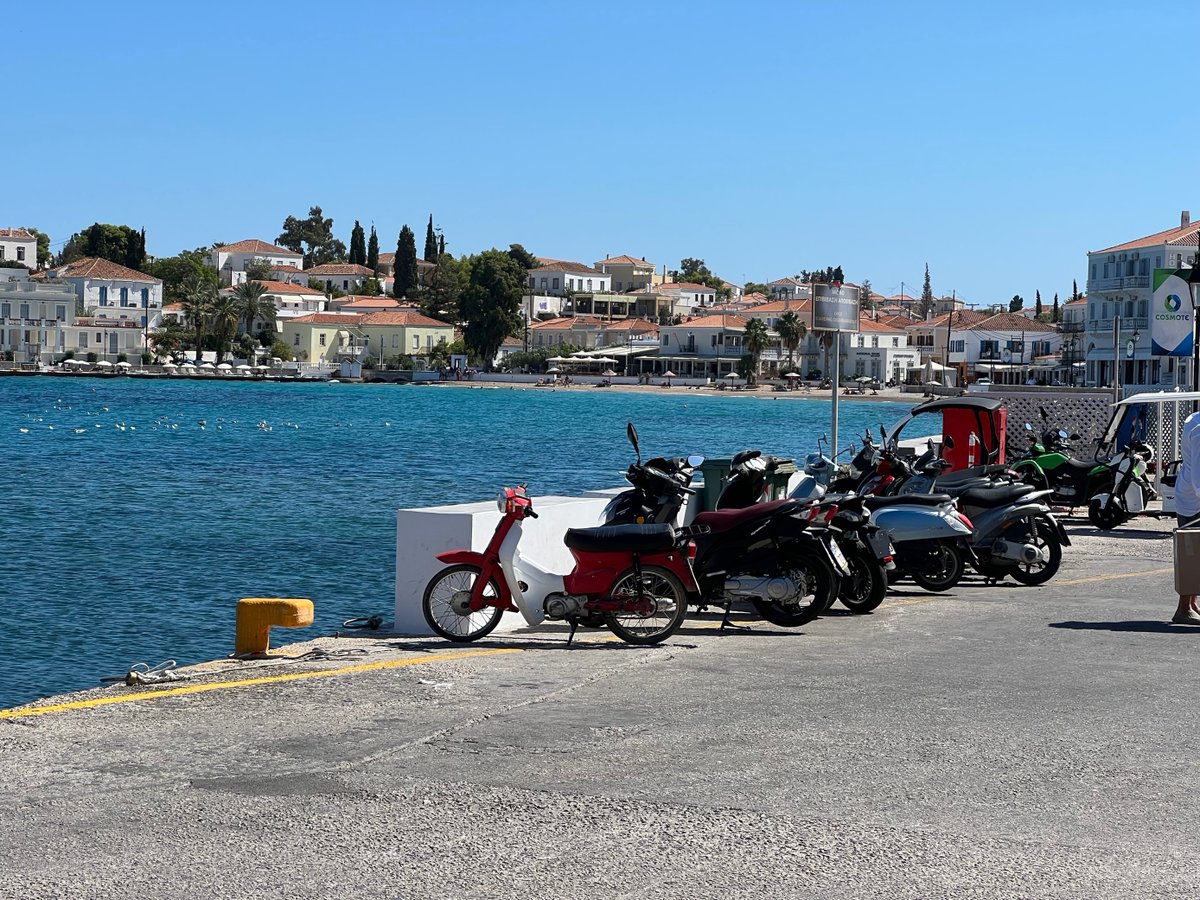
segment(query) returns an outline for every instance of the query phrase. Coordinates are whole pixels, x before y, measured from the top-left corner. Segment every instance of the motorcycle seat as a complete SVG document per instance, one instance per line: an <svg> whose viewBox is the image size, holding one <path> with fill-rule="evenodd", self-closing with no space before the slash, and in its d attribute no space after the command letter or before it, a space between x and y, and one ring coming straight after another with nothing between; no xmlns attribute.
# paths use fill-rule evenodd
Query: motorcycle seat
<svg viewBox="0 0 1200 900"><path fill-rule="evenodd" d="M668 551L676 545L675 529L669 524L643 524L615 525L567 529L563 542L570 549L593 553L620 552L646 553Z"/></svg>
<svg viewBox="0 0 1200 900"><path fill-rule="evenodd" d="M798 500L786 499L755 504L742 508L701 512L696 516L693 524L708 526L713 533L727 531L759 519L777 515L789 515L794 512L812 505L811 502Z"/></svg>
<svg viewBox="0 0 1200 900"><path fill-rule="evenodd" d="M982 507L994 507L1007 505L1035 491L1033 486L1025 484L1012 484L989 487L973 488L962 493L959 498L964 504Z"/></svg>
<svg viewBox="0 0 1200 900"><path fill-rule="evenodd" d="M1008 466L1001 464L990 464L988 465L971 467L956 471L938 475L936 479L937 485L951 486L977 478L988 478L1002 475L1008 470Z"/></svg>
<svg viewBox="0 0 1200 900"><path fill-rule="evenodd" d="M931 494L912 493L911 494L875 496L871 495L863 497L863 505L865 509L872 511L882 508L897 506L913 505L920 506L940 506L952 501L951 497L945 493Z"/></svg>

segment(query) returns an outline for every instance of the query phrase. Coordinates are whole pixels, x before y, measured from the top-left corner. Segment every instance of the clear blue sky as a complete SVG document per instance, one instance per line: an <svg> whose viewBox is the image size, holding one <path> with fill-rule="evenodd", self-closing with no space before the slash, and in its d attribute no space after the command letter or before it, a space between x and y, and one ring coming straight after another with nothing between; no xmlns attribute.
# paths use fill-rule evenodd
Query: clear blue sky
<svg viewBox="0 0 1200 900"><path fill-rule="evenodd" d="M1189 66L1188 40L1200 31L1200 4L1164 2L1147 16L1125 2L997 3L457 2L440 3L47 3L33 20L5 17L10 117L19 102L18 72L35 83L36 107L3 143L4 179L0 226L38 226L57 243L96 220L146 228L152 255L251 237L274 240L285 217L320 204L346 242L355 219L377 226L384 251L407 221L421 237L430 212L456 255L519 241L535 254L586 261L628 252L672 268L694 255L730 281L763 281L839 263L850 280L869 278L877 292L918 291L928 262L934 290L984 302L1069 294L1073 277L1084 287L1086 252L1176 225L1181 208L1200 218L1196 157L1200 80Z"/></svg>

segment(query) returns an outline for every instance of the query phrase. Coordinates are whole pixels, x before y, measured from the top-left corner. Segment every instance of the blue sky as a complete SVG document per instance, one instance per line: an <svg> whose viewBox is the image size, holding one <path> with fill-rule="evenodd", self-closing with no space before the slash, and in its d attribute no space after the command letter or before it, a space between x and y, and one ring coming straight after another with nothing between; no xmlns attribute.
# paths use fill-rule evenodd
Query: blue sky
<svg viewBox="0 0 1200 900"><path fill-rule="evenodd" d="M1172 36L1198 33L1200 4L1165 2L1150 17L1117 3L729 3L725 2L449 3L46 3L35 22L6 17L6 71L32 78L37 103L0 149L6 161L0 227L30 225L49 232L56 243L96 220L147 228L149 252L162 256L214 242L277 237L284 218L320 204L346 242L354 220L376 225L385 251L406 222L421 236L430 212L456 255L519 241L535 254L586 261L626 252L672 268L691 255L731 281L764 281L831 264L882 292L918 291L928 262L934 290L982 303L1069 293L1073 277L1084 287L1086 252L1177 225L1181 208L1200 216L1195 165L1200 84Z"/></svg>

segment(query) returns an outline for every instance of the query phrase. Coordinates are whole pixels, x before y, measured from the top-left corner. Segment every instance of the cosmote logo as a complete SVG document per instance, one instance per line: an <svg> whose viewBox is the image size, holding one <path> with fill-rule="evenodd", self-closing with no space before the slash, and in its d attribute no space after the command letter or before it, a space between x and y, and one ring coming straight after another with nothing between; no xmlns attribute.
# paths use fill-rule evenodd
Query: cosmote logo
<svg viewBox="0 0 1200 900"><path fill-rule="evenodd" d="M1168 294L1164 301L1164 307L1170 312L1177 312L1181 306L1181 301L1178 295L1174 294Z"/></svg>

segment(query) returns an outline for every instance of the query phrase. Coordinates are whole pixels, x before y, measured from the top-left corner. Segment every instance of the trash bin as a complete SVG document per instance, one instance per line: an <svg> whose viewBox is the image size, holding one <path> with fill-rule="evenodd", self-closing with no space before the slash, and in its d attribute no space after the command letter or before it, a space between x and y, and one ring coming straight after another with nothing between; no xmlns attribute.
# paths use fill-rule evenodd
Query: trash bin
<svg viewBox="0 0 1200 900"><path fill-rule="evenodd" d="M717 501L725 485L725 480L732 467L732 457L711 457L704 460L699 469L703 479L703 484L697 497L700 502L699 511L711 511L715 509ZM782 459L777 462L775 470L767 473L766 492L762 500L775 500L787 498L788 484L792 475L797 471L794 460Z"/></svg>

